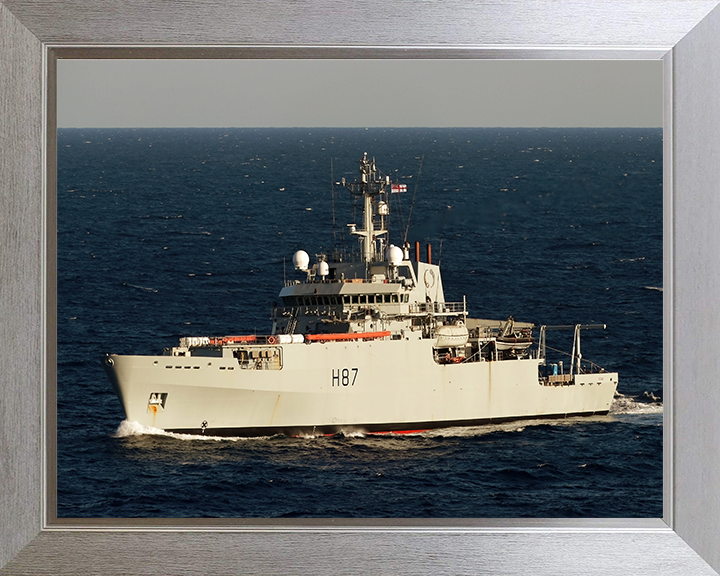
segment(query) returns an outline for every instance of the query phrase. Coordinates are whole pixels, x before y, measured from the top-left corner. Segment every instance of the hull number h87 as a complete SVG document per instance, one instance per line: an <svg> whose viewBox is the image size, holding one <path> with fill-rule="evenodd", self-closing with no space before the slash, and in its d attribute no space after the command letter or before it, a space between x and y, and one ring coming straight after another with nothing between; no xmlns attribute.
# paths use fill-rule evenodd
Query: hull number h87
<svg viewBox="0 0 720 576"><path fill-rule="evenodd" d="M339 386L354 386L359 370L359 369L354 367L352 368L332 369L332 387Z"/></svg>

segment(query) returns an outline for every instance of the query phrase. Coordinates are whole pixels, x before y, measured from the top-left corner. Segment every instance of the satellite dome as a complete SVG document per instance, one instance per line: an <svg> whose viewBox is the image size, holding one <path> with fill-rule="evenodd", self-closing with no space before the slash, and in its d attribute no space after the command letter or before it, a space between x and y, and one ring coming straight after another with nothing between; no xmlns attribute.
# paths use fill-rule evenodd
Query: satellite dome
<svg viewBox="0 0 720 576"><path fill-rule="evenodd" d="M399 266L403 260L403 253L402 249L394 245L390 245L388 249L386 254L388 262L393 266Z"/></svg>
<svg viewBox="0 0 720 576"><path fill-rule="evenodd" d="M298 250L293 256L293 264L296 270L307 271L310 259L308 254L302 250Z"/></svg>
<svg viewBox="0 0 720 576"><path fill-rule="evenodd" d="M325 261L320 261L318 267L318 271L319 275L323 277L328 275L329 273L329 266L327 262Z"/></svg>

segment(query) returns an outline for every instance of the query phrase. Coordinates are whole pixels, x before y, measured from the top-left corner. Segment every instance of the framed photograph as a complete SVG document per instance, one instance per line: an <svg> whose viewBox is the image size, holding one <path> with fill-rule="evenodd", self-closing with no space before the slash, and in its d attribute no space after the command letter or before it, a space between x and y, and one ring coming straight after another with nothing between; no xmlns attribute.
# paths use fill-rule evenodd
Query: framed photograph
<svg viewBox="0 0 720 576"><path fill-rule="evenodd" d="M57 279L57 407L57 516L64 522L95 518L172 517L538 518L662 516L662 61L308 59L63 59L60 51L57 65ZM364 229L363 202L341 183L359 178L358 167L387 175L393 186L373 188L375 241L360 240L372 253L373 275L367 277L347 222ZM146 369L158 379L133 402L125 390L127 421L97 358L104 358L110 375L126 358L123 351L148 359ZM300 250L322 255L328 273L298 271L291 263ZM232 397L207 407L214 374L221 390L233 379ZM402 246L405 233L409 244L396 268L384 266L389 245ZM550 373L539 381L535 339L549 325L541 354ZM645 327L643 359L632 357L640 313ZM495 325L511 325L503 350L493 350ZM422 345L451 329L462 335L426 350ZM191 348L166 355L179 339L191 338ZM347 87L368 82L381 87L372 93ZM306 290L299 303L280 290ZM269 392L261 380L285 377ZM527 372L499 376L504 366ZM286 336L294 313L294 342ZM371 333L373 341L347 341ZM617 371L623 375L616 398Z"/></svg>
<svg viewBox="0 0 720 576"><path fill-rule="evenodd" d="M421 19L402 4L392 5L394 26L369 9L350 6L322 17L322 30L301 25L316 21L308 14L281 13L282 27L268 6L195 6L185 14L194 24L158 25L172 21L162 5L125 10L120 14L95 10L90 3L38 8L20 1L0 4L0 31L11 56L2 63L3 141L13 143L1 174L7 186L2 217L2 310L6 317L2 406L2 482L11 488L0 502L2 516L13 520L3 530L0 564L5 572L54 573L57 567L78 574L105 569L133 573L148 572L147 558L157 549L173 550L162 563L162 571L321 573L339 571L415 573L420 571L525 573L529 558L539 573L610 571L655 574L687 573L714 574L720 565L717 536L720 515L712 481L720 465L711 443L718 426L713 408L720 393L708 385L716 373L712 349L716 313L711 302L720 279L712 254L717 235L712 218L715 201L710 192L717 175L711 152L720 114L710 95L720 80L720 70L707 51L717 42L720 15L713 2L667 2L665 10L614 3L607 5L608 24L591 31L564 13L586 14L584 6L545 6L540 14L518 6L465 5L452 10L424 7ZM663 202L664 518L612 519L518 519L400 520L396 519L198 520L87 520L67 522L57 518L55 378L56 277L57 217L55 159L57 58L99 58L400 59L655 60L664 64ZM543 34L535 25L538 19L566 22L560 40ZM375 24L366 42L349 24L361 13Z"/></svg>

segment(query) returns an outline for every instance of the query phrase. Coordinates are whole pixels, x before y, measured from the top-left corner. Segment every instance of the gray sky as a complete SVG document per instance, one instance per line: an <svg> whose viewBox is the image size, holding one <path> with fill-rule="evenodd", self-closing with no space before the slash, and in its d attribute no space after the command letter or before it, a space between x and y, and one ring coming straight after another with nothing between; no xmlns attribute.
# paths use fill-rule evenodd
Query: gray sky
<svg viewBox="0 0 720 576"><path fill-rule="evenodd" d="M396 60L58 60L58 127L67 127L547 127L662 127L662 62L656 61Z"/></svg>

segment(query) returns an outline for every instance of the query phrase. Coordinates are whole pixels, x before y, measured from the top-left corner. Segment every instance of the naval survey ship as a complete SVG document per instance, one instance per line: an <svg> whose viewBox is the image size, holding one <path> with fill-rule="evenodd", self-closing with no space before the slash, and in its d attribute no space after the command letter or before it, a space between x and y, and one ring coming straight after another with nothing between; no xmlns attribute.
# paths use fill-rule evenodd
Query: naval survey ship
<svg viewBox="0 0 720 576"><path fill-rule="evenodd" d="M421 261L420 244L395 246L388 242L390 196L407 188L382 173L366 153L359 162L359 179L337 182L362 205L362 223L347 225L359 244L352 254L319 254L312 265L307 251L296 251L292 261L300 279L285 281L271 315L272 327L267 335L205 336L184 337L157 356L106 354L101 360L129 421L171 432L223 436L311 435L345 433L400 433L459 426L472 426L526 419L603 415L610 410L619 376L583 359L580 348L580 332L605 325L538 326L513 319L492 320L469 317L466 302L446 302L439 265L433 264L429 244L425 261ZM546 332L563 328L574 333L568 367L546 361Z"/></svg>

